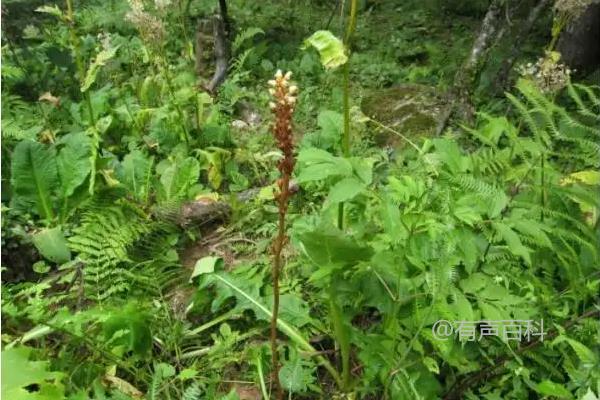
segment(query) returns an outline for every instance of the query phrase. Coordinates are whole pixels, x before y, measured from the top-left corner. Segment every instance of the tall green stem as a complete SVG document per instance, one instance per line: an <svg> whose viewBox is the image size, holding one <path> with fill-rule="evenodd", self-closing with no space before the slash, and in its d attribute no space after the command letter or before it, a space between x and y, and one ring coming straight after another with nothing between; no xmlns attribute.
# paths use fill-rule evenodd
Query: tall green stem
<svg viewBox="0 0 600 400"><path fill-rule="evenodd" d="M329 297L330 315L332 322L335 337L340 350L341 356L342 371L341 376L341 385L340 389L343 391L349 390L350 384L350 342L349 333L344 324L341 307L338 302L337 295L334 285L332 284L329 289Z"/></svg>
<svg viewBox="0 0 600 400"><path fill-rule="evenodd" d="M85 77L85 67L82 55L81 54L80 43L75 26L73 6L73 0L66 0L67 14L67 20L69 31L72 50L74 54L78 75L80 86ZM84 96L89 113L90 125L94 126L96 122L91 99L89 91L85 91Z"/></svg>
<svg viewBox="0 0 600 400"><path fill-rule="evenodd" d="M350 73L350 45L353 33L356 25L357 7L357 0L352 0L349 19L344 39L344 44L348 53L348 60L343 68L343 114L344 120L343 124L342 149L342 153L344 157L350 157L351 151L350 113L350 81L349 77ZM338 208L338 228L343 230L344 214L344 203L340 202Z"/></svg>
<svg viewBox="0 0 600 400"><path fill-rule="evenodd" d="M168 90L180 121L183 135L183 139L184 139L187 145L189 145L189 135L188 130L186 124L186 119L182 109L175 95L175 91L172 84L172 79L171 75L169 71L167 62L165 58L161 56L160 59L160 69L166 81Z"/></svg>

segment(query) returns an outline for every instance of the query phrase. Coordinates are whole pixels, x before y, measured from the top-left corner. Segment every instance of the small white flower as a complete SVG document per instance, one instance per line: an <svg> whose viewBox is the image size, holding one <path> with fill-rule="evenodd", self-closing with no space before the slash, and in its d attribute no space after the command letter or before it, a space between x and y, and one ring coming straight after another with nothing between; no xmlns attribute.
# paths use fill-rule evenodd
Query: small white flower
<svg viewBox="0 0 600 400"><path fill-rule="evenodd" d="M277 79L281 79L283 76L282 70L278 69L275 74L275 78Z"/></svg>

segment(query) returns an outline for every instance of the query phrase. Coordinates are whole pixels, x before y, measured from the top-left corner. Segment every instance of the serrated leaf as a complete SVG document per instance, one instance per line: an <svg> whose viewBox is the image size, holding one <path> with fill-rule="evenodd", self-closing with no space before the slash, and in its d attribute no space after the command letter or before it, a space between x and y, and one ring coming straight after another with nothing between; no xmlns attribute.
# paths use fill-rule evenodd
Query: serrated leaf
<svg viewBox="0 0 600 400"><path fill-rule="evenodd" d="M508 226L502 223L498 222L493 223L494 228L500 236L506 243L510 252L516 256L519 256L523 258L527 264L531 265L531 259L528 248L523 245L520 239L518 234Z"/></svg>
<svg viewBox="0 0 600 400"><path fill-rule="evenodd" d="M287 391L291 393L300 393L308 391L310 385L312 385L315 381L314 373L315 369L314 365L306 360L302 359L294 350L291 353L290 359L284 361L279 373L279 377L282 387Z"/></svg>
<svg viewBox="0 0 600 400"><path fill-rule="evenodd" d="M435 374L439 374L440 372L439 367L435 359L434 359L430 357L424 357L423 362L429 371Z"/></svg>
<svg viewBox="0 0 600 400"><path fill-rule="evenodd" d="M542 395L560 398L572 399L573 397L571 393L562 385L548 380L544 380L536 385L535 390Z"/></svg>
<svg viewBox="0 0 600 400"><path fill-rule="evenodd" d="M328 196L325 202L324 207L326 207L343 202L350 200L356 196L360 193L365 189L366 185L355 178L351 177L349 178L345 178L339 181L334 185L330 189Z"/></svg>
<svg viewBox="0 0 600 400"><path fill-rule="evenodd" d="M20 400L64 400L64 390L61 381L63 377L62 373L48 371L49 361L30 361L30 356L33 349L26 347L16 347L9 349L3 350L1 354L1 372L2 376L1 395L1 399ZM37 385L38 392L31 392L26 388L32 385Z"/></svg>
<svg viewBox="0 0 600 400"><path fill-rule="evenodd" d="M455 208L453 213L456 218L470 226L473 226L473 224L481 220L481 215L475 210L471 207L465 206Z"/></svg>
<svg viewBox="0 0 600 400"><path fill-rule="evenodd" d="M299 172L296 181L299 183L322 180L334 176L351 176L353 171L352 164L344 158L334 156L327 151L315 148L308 148L303 150L298 154Z"/></svg>
<svg viewBox="0 0 600 400"><path fill-rule="evenodd" d="M322 30L316 32L304 41L303 49L310 47L314 47L319 52L322 65L327 69L331 69L336 68L344 64L349 60L346 54L344 45L341 40L334 35L330 31Z"/></svg>
<svg viewBox="0 0 600 400"><path fill-rule="evenodd" d="M582 363L589 365L587 366L592 366L598 363L598 355L582 343L572 339L565 339L573 349L578 357Z"/></svg>
<svg viewBox="0 0 600 400"><path fill-rule="evenodd" d="M114 58L120 46L117 46L101 50L96 56L94 60L90 65L88 69L80 90L83 92L87 91L95 81L98 73L101 67L105 65L110 59Z"/></svg>

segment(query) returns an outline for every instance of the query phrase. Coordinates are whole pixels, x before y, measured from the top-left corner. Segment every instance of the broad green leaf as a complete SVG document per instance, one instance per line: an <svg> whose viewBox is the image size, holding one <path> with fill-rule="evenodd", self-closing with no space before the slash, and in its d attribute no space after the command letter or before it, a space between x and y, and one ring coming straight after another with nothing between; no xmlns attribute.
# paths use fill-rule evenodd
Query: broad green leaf
<svg viewBox="0 0 600 400"><path fill-rule="evenodd" d="M104 338L108 345L114 350L124 354L130 351L138 355L143 356L149 352L152 346L152 337L148 317L142 313L132 304L112 312L103 325Z"/></svg>
<svg viewBox="0 0 600 400"><path fill-rule="evenodd" d="M1 395L1 399L14 400L64 400L64 389L61 381L64 375L59 372L52 372L48 371L49 361L31 361L30 357L32 349L27 347L17 347L9 349L3 350L1 354L1 372L2 376ZM35 384L39 390L35 392L30 392L27 388Z"/></svg>
<svg viewBox="0 0 600 400"><path fill-rule="evenodd" d="M146 202L149 194L150 186L150 180L152 176L153 157L148 157L139 150L134 150L125 156L117 171L117 178L133 193L137 200L144 202Z"/></svg>
<svg viewBox="0 0 600 400"><path fill-rule="evenodd" d="M65 263L71 259L71 254L66 240L60 227L57 227L49 229L45 229L33 235L32 240L35 246L43 257L58 264Z"/></svg>
<svg viewBox="0 0 600 400"><path fill-rule="evenodd" d="M324 206L325 207L331 206L331 205L350 200L353 198L365 189L366 185L355 178L351 177L349 178L345 178L337 182L330 190Z"/></svg>
<svg viewBox="0 0 600 400"><path fill-rule="evenodd" d="M321 180L334 176L343 176L347 177L352 175L353 170L352 165L347 159L340 157L336 157L324 150L313 148L308 148L301 151L298 156L299 172L296 179L298 183Z"/></svg>
<svg viewBox="0 0 600 400"><path fill-rule="evenodd" d="M372 255L372 250L368 247L361 246L353 240L340 232L334 231L328 232L317 230L316 231L308 232L299 235L301 249L313 262L319 266L335 265L339 266L355 264L360 261L367 261Z"/></svg>
<svg viewBox="0 0 600 400"><path fill-rule="evenodd" d="M185 368L178 374L177 378L182 381L186 381L187 380L192 379L198 375L198 371L192 368Z"/></svg>
<svg viewBox="0 0 600 400"><path fill-rule="evenodd" d="M58 151L57 162L58 171L61 187L62 196L66 198L72 195L77 188L83 183L89 174L91 169L90 159L91 155L91 140L89 136L82 132L81 133L69 134L61 138L58 143L60 150Z"/></svg>
<svg viewBox="0 0 600 400"><path fill-rule="evenodd" d="M490 278L486 275L482 273L477 272L470 275L464 279L460 281L459 285L465 292L472 293L476 293L492 282Z"/></svg>
<svg viewBox="0 0 600 400"><path fill-rule="evenodd" d="M314 47L319 52L322 65L327 69L331 69L336 68L344 64L348 61L344 46L341 40L331 33L330 31L321 30L316 32L304 41L303 49L310 47Z"/></svg>
<svg viewBox="0 0 600 400"><path fill-rule="evenodd" d="M352 157L348 159L352 166L354 175L360 179L365 185L369 185L372 183L373 173L373 165L375 161L373 158L361 157Z"/></svg>
<svg viewBox="0 0 600 400"><path fill-rule="evenodd" d="M474 319L474 315L473 310L471 304L467 298L463 293L458 290L454 290L454 302L448 306L454 312L456 320L468 321L472 321Z"/></svg>
<svg viewBox="0 0 600 400"><path fill-rule="evenodd" d="M311 323L310 310L308 305L297 293L286 293L280 296L280 308L279 312L282 319L283 319L295 327L300 328ZM267 304L272 304L273 297L270 295L265 298Z"/></svg>
<svg viewBox="0 0 600 400"><path fill-rule="evenodd" d="M110 47L110 48L101 50L96 56L96 57L89 67L83 82L81 86L81 92L87 91L95 81L98 73L101 67L105 65L110 59L114 58L120 46Z"/></svg>
<svg viewBox="0 0 600 400"><path fill-rule="evenodd" d="M469 167L470 159L462 154L457 142L453 140L437 138L432 141L434 143L436 150L436 154L447 166L450 171L454 173L458 173L465 172Z"/></svg>
<svg viewBox="0 0 600 400"><path fill-rule="evenodd" d="M561 398L572 399L573 397L571 393L562 385L558 383L553 382L549 380L544 380L536 385L535 390L539 393L545 396L550 396L553 398Z"/></svg>
<svg viewBox="0 0 600 400"><path fill-rule="evenodd" d="M207 256L200 259L195 263L194 269L190 278L190 282L197 276L204 274L211 273L222 266L223 262L222 258L218 257L211 256Z"/></svg>
<svg viewBox="0 0 600 400"><path fill-rule="evenodd" d="M195 184L197 183L200 172L200 166L198 162L195 158L189 157L182 161L174 163L169 167L164 170L161 176L160 181L163 186L166 200L185 198L189 189Z"/></svg>
<svg viewBox="0 0 600 400"><path fill-rule="evenodd" d="M54 215L52 204L52 194L57 189L59 181L58 178L55 149L34 141L24 140L15 147L12 157L11 180L15 195L18 199L27 202L35 203L39 215L46 219L52 219Z"/></svg>

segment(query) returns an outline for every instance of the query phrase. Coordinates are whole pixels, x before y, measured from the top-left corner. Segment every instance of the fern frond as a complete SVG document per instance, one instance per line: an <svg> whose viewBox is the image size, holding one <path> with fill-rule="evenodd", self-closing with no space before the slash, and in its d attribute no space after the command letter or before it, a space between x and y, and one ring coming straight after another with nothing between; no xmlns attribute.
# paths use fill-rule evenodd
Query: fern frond
<svg viewBox="0 0 600 400"><path fill-rule="evenodd" d="M259 34L264 34L263 30L257 27L250 27L239 33L237 36L236 36L232 45L233 52L237 52L246 41L253 38Z"/></svg>

